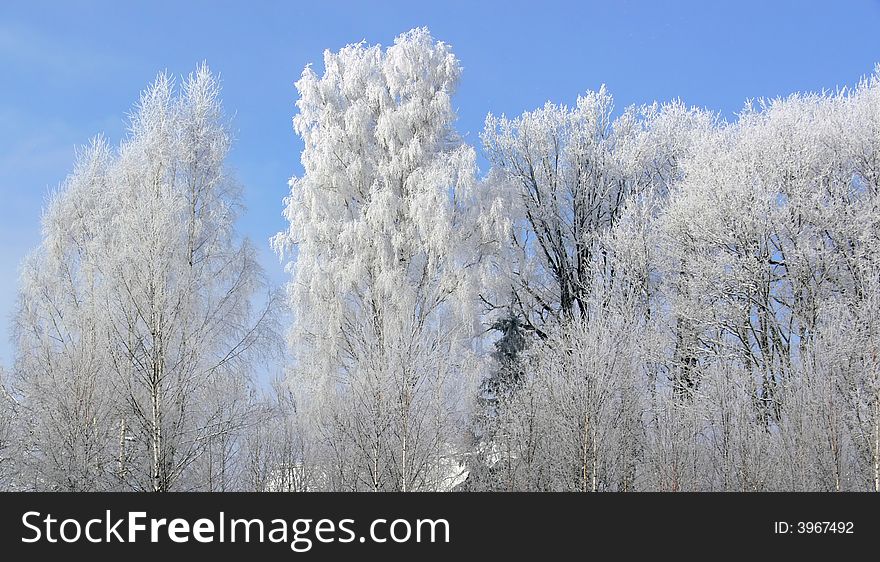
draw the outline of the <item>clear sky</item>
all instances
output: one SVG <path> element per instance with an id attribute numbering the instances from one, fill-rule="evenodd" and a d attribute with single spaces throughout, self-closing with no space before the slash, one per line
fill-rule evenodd
<path id="1" fill-rule="evenodd" d="M 124 119 L 139 93 L 161 70 L 185 75 L 204 59 L 222 78 L 225 108 L 232 115 L 236 141 L 230 162 L 244 186 L 248 211 L 239 226 L 263 251 L 263 264 L 275 284 L 284 281 L 283 270 L 268 248 L 268 238 L 284 226 L 281 211 L 289 176 L 300 173 L 300 143 L 291 126 L 296 94 L 293 84 L 307 63 L 321 67 L 321 52 L 360 40 L 388 45 L 398 33 L 427 24 L 436 38 L 451 44 L 465 68 L 455 103 L 459 111 L 459 130 L 475 144 L 487 112 L 514 114 L 538 107 L 548 100 L 571 104 L 579 93 L 607 84 L 619 108 L 629 104 L 680 98 L 686 103 L 715 109 L 732 118 L 748 97 L 775 97 L 796 91 L 829 89 L 854 83 L 880 60 L 880 0 L 806 1 L 673 2 L 635 1 L 428 2 L 423 0 L 353 2 L 313 1 L 183 1 L 41 2 L 30 0 L 4 0 L 0 15 L 0 362 L 9 367 L 12 356 L 8 327 L 15 301 L 18 263 L 38 242 L 42 202 L 71 169 L 75 147 L 101 131 L 114 143 L 124 135 Z"/>

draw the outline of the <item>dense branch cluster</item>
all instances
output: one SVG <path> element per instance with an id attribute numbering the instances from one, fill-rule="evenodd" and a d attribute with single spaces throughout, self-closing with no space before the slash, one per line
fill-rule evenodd
<path id="1" fill-rule="evenodd" d="M 164 74 L 144 93 L 133 114 L 128 138 L 115 150 L 98 138 L 87 148 L 43 215 L 43 244 L 23 263 L 19 307 L 15 318 L 16 362 L 0 379 L 0 488 L 46 490 L 639 491 L 880 490 L 880 70 L 851 89 L 748 103 L 734 122 L 677 101 L 616 109 L 606 88 L 580 96 L 572 107 L 550 103 L 516 117 L 488 115 L 478 148 L 456 133 L 453 95 L 462 69 L 450 46 L 415 28 L 386 48 L 359 43 L 325 54 L 322 74 L 307 66 L 300 80 L 294 129 L 304 142 L 302 175 L 292 179 L 284 213 L 290 226 L 271 240 L 291 275 L 282 299 L 270 292 L 250 245 L 234 232 L 240 191 L 223 164 L 230 145 L 215 78 L 202 66 L 178 88 Z M 269 385 L 258 382 L 258 360 L 275 352 L 281 308 L 290 311 L 285 378 Z M 477 172 L 477 153 L 490 163 L 484 174 Z"/>

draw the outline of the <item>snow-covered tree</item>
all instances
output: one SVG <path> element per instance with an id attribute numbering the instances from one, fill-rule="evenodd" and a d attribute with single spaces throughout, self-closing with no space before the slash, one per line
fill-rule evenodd
<path id="1" fill-rule="evenodd" d="M 16 321 L 18 352 L 16 368 L 34 440 L 29 455 L 35 457 L 37 487 L 76 489 L 128 488 L 163 491 L 187 486 L 187 469 L 219 436 L 233 432 L 241 413 L 226 401 L 241 399 L 224 391 L 239 388 L 231 379 L 245 383 L 253 369 L 245 360 L 272 340 L 274 307 L 255 309 L 254 301 L 265 285 L 252 245 L 235 234 L 234 223 L 239 207 L 239 187 L 223 166 L 230 143 L 219 100 L 219 84 L 203 64 L 177 90 L 168 75 L 162 75 L 144 92 L 131 118 L 129 135 L 116 152 L 100 140 L 84 151 L 72 175 L 51 201 L 44 218 L 43 242 L 23 266 L 20 309 Z"/>
<path id="2" fill-rule="evenodd" d="M 615 281 L 616 265 L 606 238 L 625 218 L 630 224 L 643 206 L 651 209 L 657 197 L 664 197 L 669 184 L 679 177 L 678 162 L 690 148 L 696 130 L 711 124 L 711 114 L 686 108 L 680 103 L 627 108 L 620 116 L 613 118 L 613 97 L 603 88 L 579 97 L 574 108 L 548 103 L 542 108 L 514 118 L 488 116 L 482 137 L 486 153 L 493 167 L 486 184 L 496 197 L 485 213 L 491 239 L 499 240 L 497 267 L 501 283 L 487 299 L 491 306 L 514 306 L 532 330 L 542 335 L 544 324 L 586 317 L 589 300 L 598 271 L 609 288 Z M 631 278 L 629 282 L 646 283 L 650 271 L 643 271 L 643 279 Z"/>
<path id="3" fill-rule="evenodd" d="M 295 251 L 288 291 L 295 321 L 290 337 L 295 356 L 293 383 L 309 397 L 301 402 L 312 410 L 326 470 L 334 488 L 384 490 L 436 489 L 442 486 L 436 473 L 456 449 L 462 413 L 460 388 L 468 382 L 469 348 L 473 337 L 471 268 L 478 260 L 478 249 L 472 224 L 475 154 L 455 133 L 452 97 L 462 69 L 448 44 L 433 40 L 427 29 L 415 29 L 396 38 L 392 47 L 349 45 L 336 53 L 325 51 L 323 76 L 307 67 L 297 85 L 300 96 L 294 128 L 304 141 L 303 176 L 293 179 L 285 213 L 291 227 L 274 239 L 279 251 Z"/>
<path id="4" fill-rule="evenodd" d="M 20 466 L 20 451 L 17 447 L 18 443 L 18 421 L 16 413 L 17 403 L 7 383 L 5 370 L 0 365 L 0 490 L 10 490 L 15 480 L 16 466 Z"/>
<path id="5" fill-rule="evenodd" d="M 117 467 L 118 453 L 114 437 L 118 430 L 117 406 L 122 402 L 111 390 L 112 371 L 106 336 L 107 305 L 101 294 L 103 273 L 93 250 L 109 235 L 106 225 L 110 218 L 109 207 L 111 150 L 103 140 L 97 139 L 81 152 L 74 170 L 48 204 L 43 216 L 42 245 L 24 261 L 21 273 L 21 288 L 15 326 L 17 348 L 15 385 L 22 396 L 20 407 L 28 441 L 22 448 L 22 464 L 30 469 L 27 477 L 35 488 L 79 491 L 112 488 Z"/>

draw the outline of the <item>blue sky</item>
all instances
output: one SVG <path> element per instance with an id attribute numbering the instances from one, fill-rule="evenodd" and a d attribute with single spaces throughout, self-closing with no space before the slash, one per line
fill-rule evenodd
<path id="1" fill-rule="evenodd" d="M 263 264 L 275 284 L 284 281 L 283 270 L 269 250 L 267 239 L 284 226 L 281 211 L 289 176 L 302 172 L 298 161 L 301 144 L 291 127 L 296 92 L 293 85 L 308 62 L 320 67 L 322 51 L 362 40 L 389 45 L 398 33 L 427 24 L 436 38 L 451 44 L 465 68 L 456 101 L 460 131 L 475 144 L 487 112 L 516 114 L 551 101 L 570 103 L 583 91 L 607 84 L 618 106 L 677 98 L 734 116 L 748 97 L 769 97 L 852 84 L 880 61 L 880 1 L 798 2 L 790 1 L 690 2 L 608 1 L 406 2 L 258 1 L 41 2 L 20 0 L 4 2 L 0 19 L 0 364 L 9 366 L 13 360 L 8 328 L 15 301 L 18 263 L 39 242 L 40 211 L 47 194 L 56 187 L 72 166 L 74 149 L 101 131 L 116 143 L 124 133 L 124 118 L 141 90 L 162 70 L 185 75 L 204 59 L 222 77 L 225 107 L 232 117 L 236 140 L 230 162 L 244 186 L 247 211 L 239 226 L 263 251 Z"/>

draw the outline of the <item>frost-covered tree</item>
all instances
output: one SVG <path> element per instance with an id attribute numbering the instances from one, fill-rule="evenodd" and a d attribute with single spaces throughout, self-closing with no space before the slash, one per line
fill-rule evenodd
<path id="1" fill-rule="evenodd" d="M 169 490 L 194 487 L 188 468 L 201 454 L 210 452 L 219 436 L 229 436 L 240 422 L 240 389 L 253 370 L 246 360 L 272 340 L 274 307 L 255 309 L 255 298 L 266 286 L 252 246 L 237 236 L 233 225 L 240 205 L 239 187 L 223 165 L 230 143 L 219 100 L 219 84 L 204 64 L 176 89 L 168 75 L 161 75 L 143 94 L 131 117 L 129 135 L 116 152 L 99 140 L 83 153 L 73 173 L 51 201 L 44 217 L 43 242 L 23 266 L 20 310 L 16 319 L 18 350 L 16 369 L 33 440 L 28 456 L 35 459 L 37 488 Z"/>
<path id="2" fill-rule="evenodd" d="M 495 240 L 489 261 L 497 279 L 481 296 L 490 310 L 513 306 L 528 331 L 539 336 L 531 355 L 540 358 L 541 373 L 526 373 L 525 396 L 506 401 L 503 407 L 512 409 L 498 416 L 498 423 L 520 423 L 531 433 L 542 427 L 552 427 L 552 436 L 526 436 L 525 442 L 541 443 L 543 439 L 559 439 L 558 423 L 592 428 L 581 432 L 580 485 L 556 476 L 540 485 L 560 489 L 634 489 L 642 433 L 639 406 L 647 387 L 655 387 L 659 374 L 670 372 L 672 358 L 663 347 L 667 329 L 683 338 L 683 328 L 666 326 L 668 303 L 660 291 L 661 255 L 656 243 L 659 217 L 665 210 L 669 192 L 682 177 L 681 164 L 713 128 L 715 119 L 709 112 L 688 108 L 679 102 L 628 108 L 614 118 L 612 96 L 603 88 L 579 98 L 574 108 L 551 104 L 513 119 L 489 116 L 482 139 L 492 168 L 484 184 L 491 195 L 481 208 L 485 240 Z M 565 352 L 558 340 L 598 337 L 608 323 L 641 334 L 641 341 L 626 350 L 642 359 L 620 372 L 621 381 L 606 372 L 595 376 L 612 376 L 608 387 L 627 394 L 618 405 L 634 408 L 618 420 L 623 441 L 615 445 L 608 426 L 591 440 L 590 432 L 611 421 L 606 411 L 584 406 L 600 383 L 565 373 L 590 371 L 586 366 L 572 367 L 551 357 Z M 529 460 L 535 452 L 509 453 L 509 440 L 483 442 L 480 449 L 497 458 L 501 446 L 506 456 Z M 600 447 L 619 447 L 621 466 L 599 468 Z M 591 348 L 597 356 L 618 357 L 626 342 L 612 337 L 602 340 L 609 348 Z M 535 407 L 536 389 L 547 388 L 558 402 Z M 557 417 L 572 409 L 586 413 L 575 422 Z M 551 426 L 530 423 L 529 412 L 539 413 Z M 584 452 L 590 441 L 598 449 Z M 551 472 L 571 469 L 551 466 Z M 564 400 L 582 400 L 576 406 Z"/>
<path id="3" fill-rule="evenodd" d="M 872 320 L 862 321 L 875 281 L 877 207 L 873 163 L 877 161 L 876 132 L 877 77 L 863 81 L 855 90 L 826 94 L 800 94 L 747 106 L 737 122 L 721 126 L 702 140 L 697 151 L 682 164 L 685 174 L 673 191 L 658 228 L 663 286 L 673 319 L 689 327 L 692 365 L 709 378 L 709 417 L 716 423 L 699 431 L 724 453 L 715 466 L 723 481 L 705 481 L 729 489 L 860 489 L 869 478 L 872 455 L 871 439 L 864 439 L 860 457 L 856 435 L 872 435 L 870 358 Z M 860 351 L 852 355 L 840 341 L 851 341 Z M 676 354 L 672 368 L 685 367 Z"/>
<path id="4" fill-rule="evenodd" d="M 678 177 L 678 162 L 690 148 L 696 129 L 709 126 L 711 115 L 695 110 L 689 110 L 679 103 L 627 108 L 619 117 L 613 117 L 613 98 L 603 86 L 598 92 L 587 92 L 572 108 L 548 103 L 542 108 L 514 118 L 488 116 L 482 138 L 492 169 L 486 183 L 495 196 L 484 221 L 492 234 L 486 238 L 499 240 L 497 268 L 502 285 L 487 300 L 491 306 L 500 306 L 498 299 L 509 299 L 531 329 L 542 335 L 544 324 L 586 317 L 597 271 L 610 288 L 619 272 L 609 246 L 604 240 L 621 222 L 631 222 L 644 207 L 652 209 L 655 198 L 665 196 L 668 185 Z M 651 271 L 645 270 L 642 279 L 631 278 L 628 282 L 645 285 Z M 638 272 L 633 267 L 630 276 Z"/>
<path id="5" fill-rule="evenodd" d="M 306 433 L 306 426 L 302 408 L 298 407 L 295 394 L 283 379 L 273 380 L 271 393 L 264 397 L 262 403 L 266 416 L 262 423 L 251 425 L 245 435 L 243 457 L 240 461 L 244 467 L 243 486 L 250 491 L 270 491 L 297 492 L 321 490 L 327 486 L 326 475 L 316 463 L 312 462 L 315 457 L 309 447 L 313 444 Z"/>
<path id="6" fill-rule="evenodd" d="M 638 347 L 639 329 L 627 321 L 628 315 L 612 313 L 600 315 L 592 312 L 593 321 L 589 323 L 577 322 L 555 327 L 547 339 L 528 348 L 523 354 L 521 380 L 515 390 L 500 397 L 492 422 L 490 439 L 483 444 L 485 469 L 475 484 L 478 489 L 499 490 L 566 491 L 636 490 L 636 471 L 643 441 L 642 420 L 643 402 L 645 395 L 642 362 Z M 590 299 L 590 307 L 598 306 L 601 300 Z"/>
<path id="7" fill-rule="evenodd" d="M 16 410 L 17 403 L 7 383 L 5 370 L 0 365 L 0 490 L 8 490 L 12 488 L 15 480 L 15 467 L 20 465 L 19 451 L 17 447 L 19 437 Z"/>
<path id="8" fill-rule="evenodd" d="M 871 163 L 876 156 L 876 146 L 852 138 L 870 138 L 871 122 L 862 108 L 876 96 L 876 82 L 865 82 L 853 93 L 797 95 L 747 107 L 738 121 L 706 137 L 693 157 L 684 163 L 685 178 L 677 185 L 659 229 L 666 270 L 664 279 L 676 318 L 689 326 L 691 354 L 703 364 L 714 357 L 737 362 L 757 375 L 753 394 L 768 418 L 778 418 L 782 404 L 778 393 L 785 378 L 796 370 L 801 348 L 808 345 L 818 329 L 818 313 L 825 304 L 851 292 L 862 292 L 861 266 L 871 257 L 873 244 L 866 236 L 877 219 Z"/>
<path id="9" fill-rule="evenodd" d="M 131 430 L 136 443 L 144 444 L 149 455 L 149 472 L 139 476 L 145 489 L 169 490 L 208 440 L 228 431 L 222 406 L 212 407 L 203 393 L 228 377 L 246 377 L 250 368 L 244 360 L 272 334 L 272 309 L 254 310 L 253 297 L 265 284 L 251 243 L 236 239 L 234 222 L 239 205 L 239 187 L 223 166 L 230 145 L 220 105 L 218 83 L 204 65 L 185 82 L 178 96 L 169 78 L 162 76 L 143 94 L 131 126 L 130 138 L 121 148 L 117 165 L 117 203 L 121 208 L 113 223 L 119 239 L 128 243 L 111 248 L 105 263 L 113 278 L 110 305 L 111 352 L 114 366 L 124 377 L 121 390 L 133 415 Z"/>
<path id="10" fill-rule="evenodd" d="M 481 222 L 496 242 L 493 264 L 501 282 L 481 296 L 491 310 L 512 303 L 538 337 L 529 348 L 542 373 L 526 373 L 520 394 L 500 419 L 514 425 L 518 439 L 480 444 L 498 475 L 505 465 L 512 488 L 547 489 L 565 455 L 546 460 L 539 446 L 546 440 L 568 447 L 551 422 L 568 409 L 542 402 L 539 379 L 554 389 L 554 398 L 578 396 L 557 343 L 558 334 L 582 329 L 579 340 L 608 322 L 623 322 L 641 335 L 630 352 L 640 357 L 632 375 L 644 416 L 631 426 L 640 437 L 633 448 L 634 488 L 674 490 L 875 489 L 876 391 L 873 379 L 873 293 L 876 282 L 878 80 L 875 75 L 850 90 L 749 103 L 737 120 L 729 124 L 678 103 L 627 110 L 614 119 L 610 97 L 603 91 L 580 98 L 574 110 L 551 105 L 515 119 L 489 117 L 483 139 L 493 168 L 483 185 L 496 195 Z M 627 340 L 620 337 L 594 352 L 614 359 Z M 523 444 L 511 454 L 509 443 Z"/>
<path id="11" fill-rule="evenodd" d="M 21 463 L 29 469 L 26 477 L 34 488 L 78 491 L 113 488 L 118 458 L 114 437 L 117 433 L 119 397 L 112 392 L 112 374 L 107 342 L 107 307 L 101 291 L 103 273 L 93 250 L 110 234 L 106 227 L 112 213 L 106 204 L 110 190 L 111 151 L 104 141 L 98 139 L 81 152 L 74 170 L 48 204 L 43 216 L 42 243 L 22 264 L 18 313 L 15 319 L 15 335 L 17 346 L 15 384 L 21 396 L 21 421 L 26 427 L 27 443 L 22 444 Z"/>
<path id="12" fill-rule="evenodd" d="M 448 45 L 434 40 L 427 29 L 415 29 L 398 37 L 390 48 L 352 44 L 336 53 L 325 51 L 323 75 L 307 67 L 297 85 L 300 96 L 294 127 L 305 143 L 302 159 L 305 175 L 293 179 L 285 213 L 291 227 L 274 239 L 279 251 L 294 250 L 288 293 L 295 317 L 291 340 L 295 356 L 293 383 L 309 397 L 300 402 L 311 409 L 317 438 L 323 443 L 320 460 L 334 489 L 407 490 L 443 488 L 442 474 L 456 448 L 463 414 L 461 388 L 467 383 L 472 335 L 471 271 L 479 252 L 472 225 L 475 160 L 474 150 L 462 143 L 454 128 L 455 114 L 451 101 L 462 68 Z"/>

